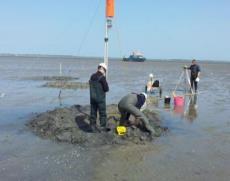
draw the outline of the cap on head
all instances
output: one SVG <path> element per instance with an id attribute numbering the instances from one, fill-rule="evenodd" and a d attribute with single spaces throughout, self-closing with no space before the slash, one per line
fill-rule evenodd
<path id="1" fill-rule="evenodd" d="M 147 94 L 144 92 L 140 93 L 145 96 L 145 99 L 147 99 Z"/>
<path id="2" fill-rule="evenodd" d="M 149 75 L 150 78 L 153 78 L 154 76 L 151 72 Z"/>
<path id="3" fill-rule="evenodd" d="M 98 66 L 99 69 L 101 67 L 105 69 L 105 71 L 107 71 L 107 67 L 105 63 L 100 63 Z"/>

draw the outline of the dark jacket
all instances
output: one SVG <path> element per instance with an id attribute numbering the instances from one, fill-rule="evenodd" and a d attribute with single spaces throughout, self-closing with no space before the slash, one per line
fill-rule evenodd
<path id="1" fill-rule="evenodd" d="M 91 81 L 97 81 L 101 83 L 102 87 L 104 92 L 108 92 L 109 91 L 109 87 L 105 77 L 101 72 L 97 71 L 97 72 L 91 75 L 90 80 Z"/>
<path id="2" fill-rule="evenodd" d="M 90 103 L 92 104 L 96 104 L 105 102 L 106 94 L 109 90 L 108 84 L 105 77 L 101 72 L 97 71 L 96 73 L 92 74 L 89 81 L 90 89 Z"/>
<path id="3" fill-rule="evenodd" d="M 137 102 L 135 106 L 139 109 L 144 105 L 145 101 L 145 96 L 142 94 L 137 94 Z"/>
<path id="4" fill-rule="evenodd" d="M 200 68 L 199 65 L 195 64 L 191 65 L 189 68 L 191 71 L 191 76 L 192 78 L 196 78 L 198 76 L 198 72 L 200 72 Z"/>

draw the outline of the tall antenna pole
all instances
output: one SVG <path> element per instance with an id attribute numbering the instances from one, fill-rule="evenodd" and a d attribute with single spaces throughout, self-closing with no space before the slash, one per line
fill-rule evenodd
<path id="1" fill-rule="evenodd" d="M 105 63 L 107 67 L 106 76 L 108 76 L 108 40 L 109 42 L 108 33 L 109 28 L 113 27 L 112 26 L 112 19 L 114 15 L 114 0 L 106 0 L 106 14 L 105 29 L 105 33 L 104 44 L 105 42 L 104 49 L 104 63 Z"/>
<path id="2" fill-rule="evenodd" d="M 109 41 L 108 36 L 108 20 L 106 17 L 105 27 L 105 31 L 104 46 L 104 63 L 105 63 L 107 67 L 106 76 L 108 75 L 108 39 Z"/>

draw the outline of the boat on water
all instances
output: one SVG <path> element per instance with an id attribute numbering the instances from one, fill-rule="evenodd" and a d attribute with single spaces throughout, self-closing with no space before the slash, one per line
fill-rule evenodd
<path id="1" fill-rule="evenodd" d="M 144 62 L 146 59 L 141 52 L 137 51 L 134 51 L 128 58 L 125 57 L 121 60 L 125 61 L 136 62 Z"/>

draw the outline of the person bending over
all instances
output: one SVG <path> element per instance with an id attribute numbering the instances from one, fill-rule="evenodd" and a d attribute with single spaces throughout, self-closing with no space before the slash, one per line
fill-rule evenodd
<path id="1" fill-rule="evenodd" d="M 130 115 L 132 115 L 137 119 L 141 120 L 144 125 L 144 126 L 148 132 L 152 135 L 155 135 L 156 131 L 154 129 L 150 124 L 148 118 L 139 110 L 141 109 L 146 105 L 147 95 L 146 93 L 142 93 L 138 94 L 134 93 L 130 93 L 122 98 L 119 102 L 118 105 L 118 109 L 121 115 L 120 120 L 120 125 L 122 126 L 126 124 L 129 120 Z"/>

